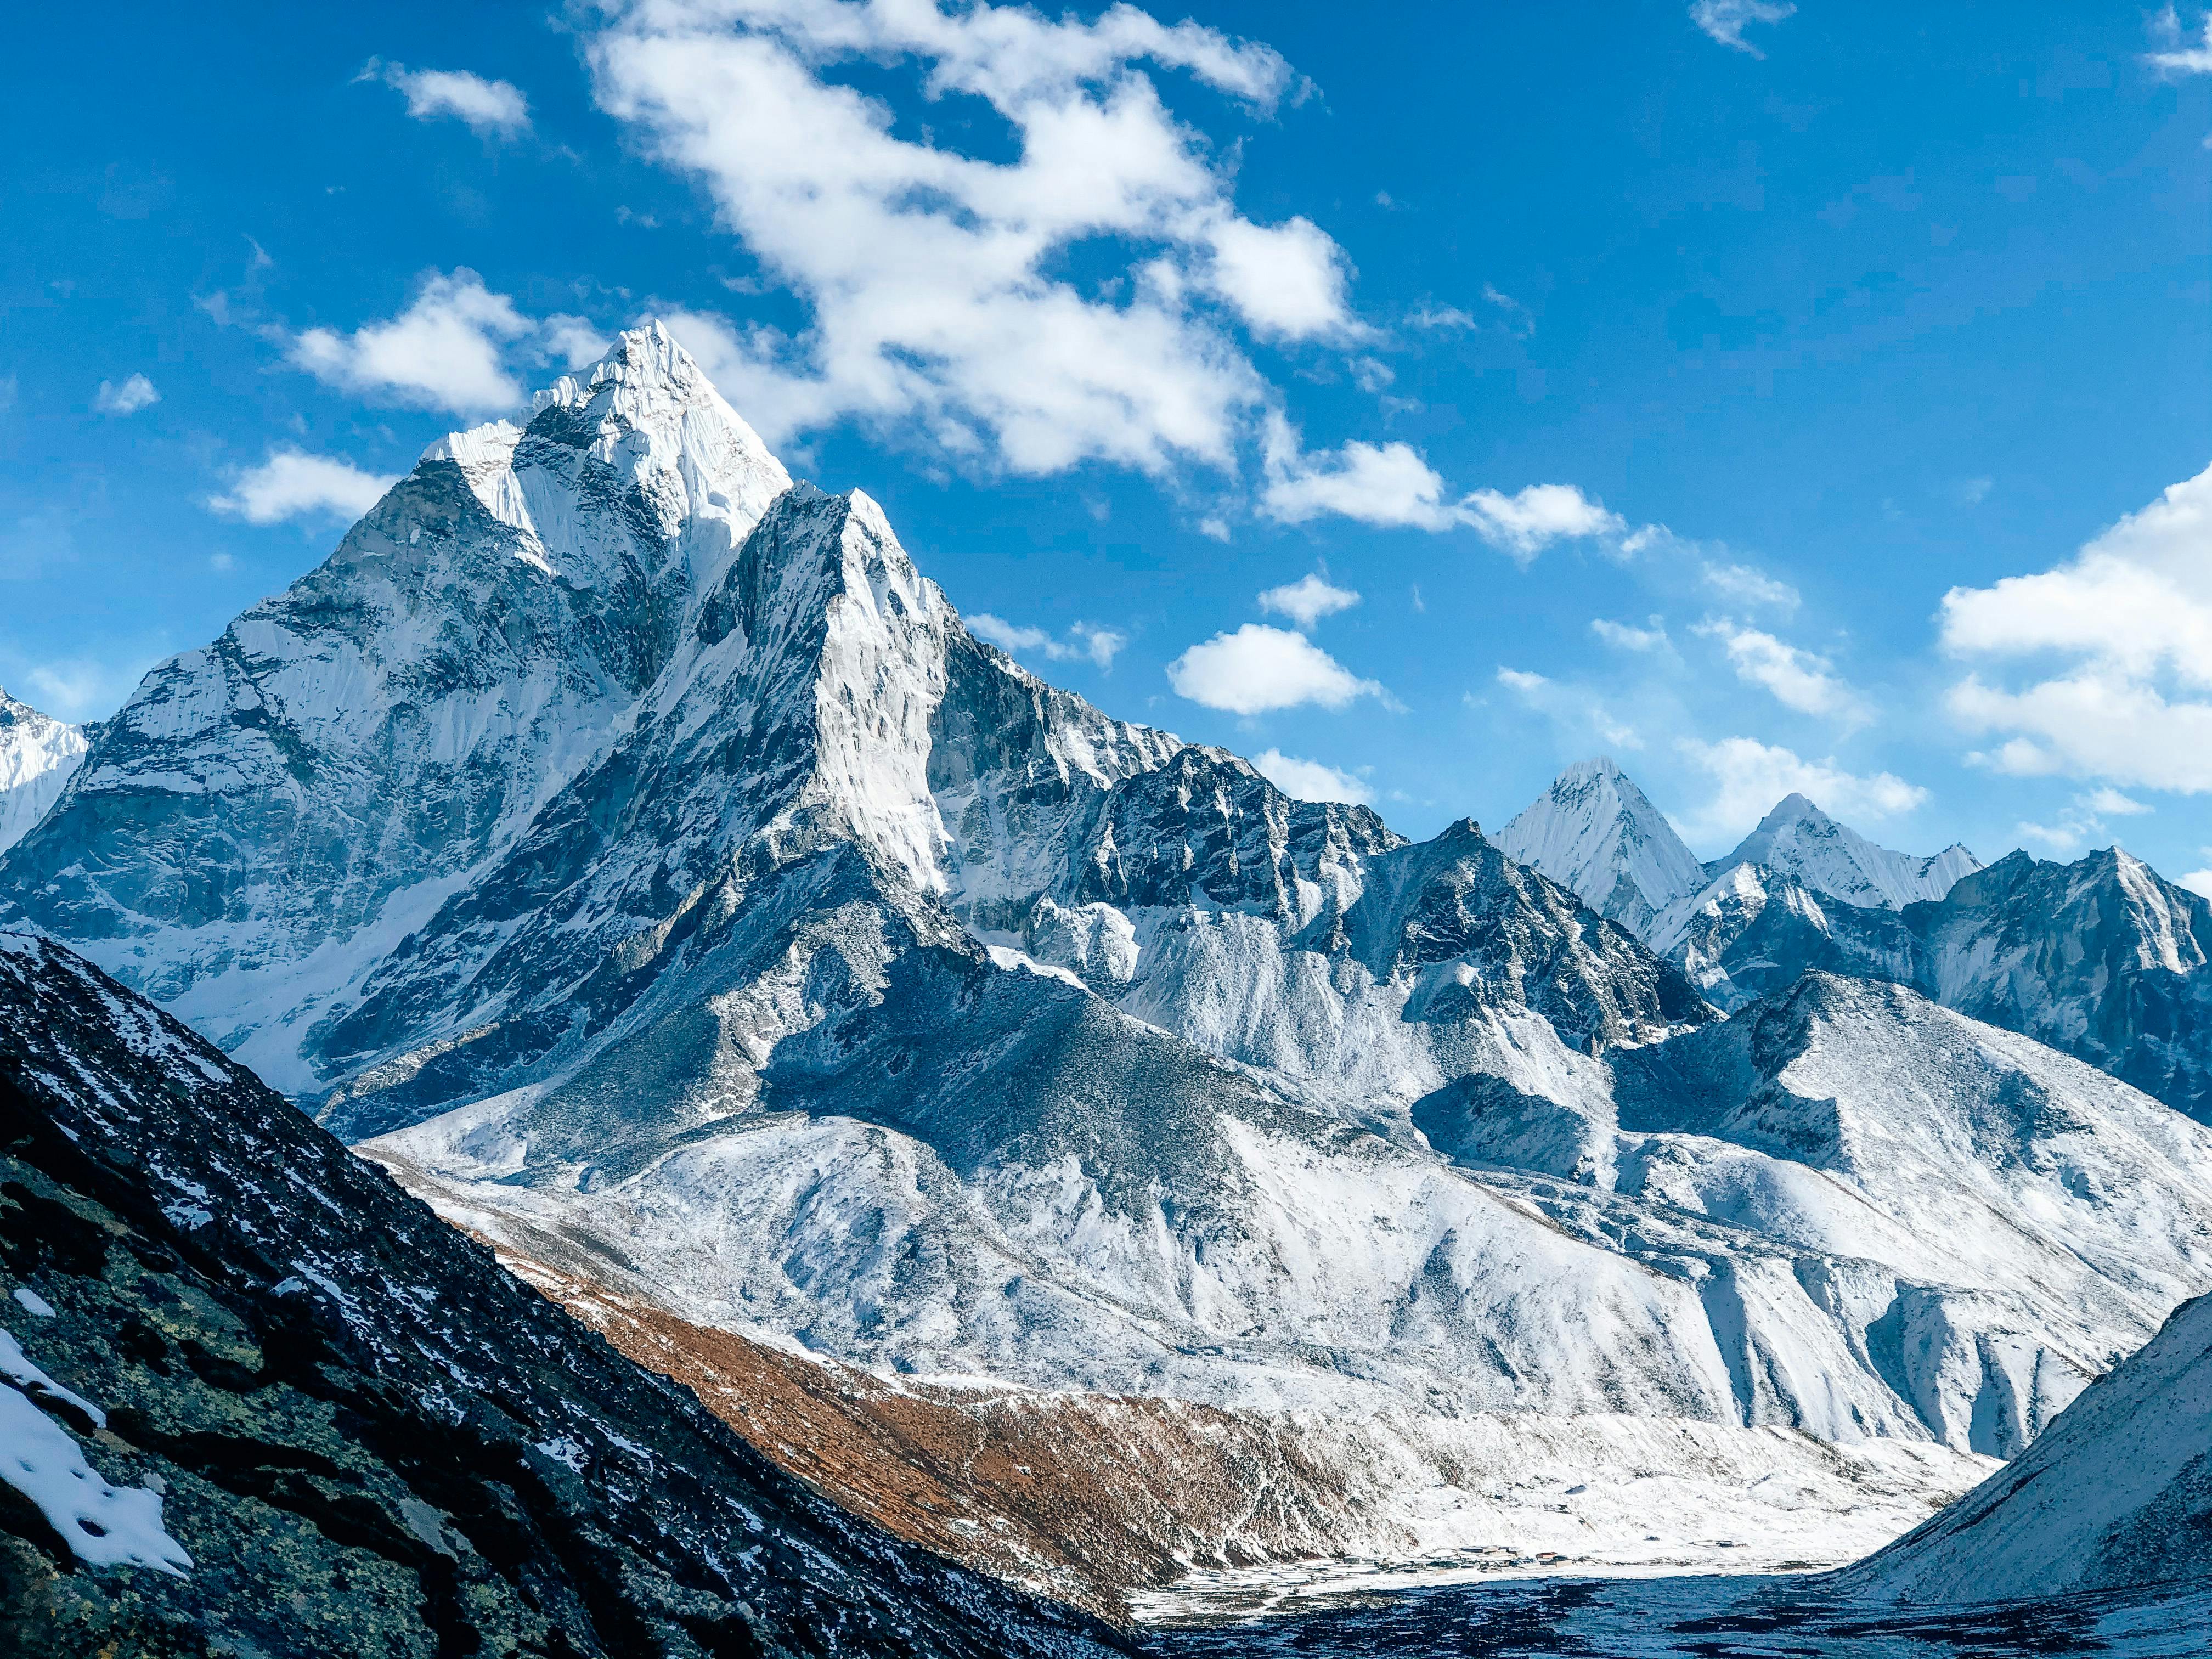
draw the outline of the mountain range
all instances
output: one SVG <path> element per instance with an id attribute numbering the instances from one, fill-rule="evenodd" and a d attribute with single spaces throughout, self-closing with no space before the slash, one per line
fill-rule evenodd
<path id="1" fill-rule="evenodd" d="M 1643 1568 L 1843 1561 L 1889 1540 L 2030 1446 L 2069 1402 L 2212 1282 L 2212 1130 L 2204 1127 L 2203 904 L 2117 853 L 2069 866 L 1887 854 L 1793 797 L 1710 869 L 1609 763 L 1577 767 L 1493 840 L 1469 819 L 1414 844 L 1363 806 L 1293 800 L 1237 756 L 1110 717 L 975 639 L 868 497 L 798 483 L 657 325 L 541 393 L 531 414 L 434 444 L 316 571 L 150 675 L 0 863 L 0 922 L 61 941 L 251 1068 L 636 1359 L 678 1376 L 757 1449 L 905 1536 L 1110 1613 L 1185 1577 L 1309 1558 L 1569 1558 Z"/>
<path id="2" fill-rule="evenodd" d="M 1731 854 L 1699 866 L 1668 823 L 1610 760 L 1575 766 L 1499 834 L 1504 849 L 1568 886 L 1595 908 L 1623 907 L 1638 939 L 1679 968 L 1715 1006 L 1731 1010 L 1787 987 L 1808 969 L 1894 981 L 1949 1006 L 2075 1054 L 2202 1121 L 2212 1121 L 2212 975 L 2204 972 L 2212 945 L 2212 904 L 2115 847 L 2062 866 L 2014 852 L 1985 869 L 1961 846 L 1922 860 L 1883 849 L 1837 823 L 1802 795 L 1788 796 Z"/>

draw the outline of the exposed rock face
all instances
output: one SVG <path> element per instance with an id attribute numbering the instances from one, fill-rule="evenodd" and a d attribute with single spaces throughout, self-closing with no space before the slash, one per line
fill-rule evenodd
<path id="1" fill-rule="evenodd" d="M 680 1389 L 622 1358 L 191 1033 L 54 945 L 0 932 L 0 1255 L 15 1300 L 5 1304 L 22 1352 L 71 1394 L 0 1384 L 0 1402 L 71 1436 L 99 1473 L 137 1493 L 190 1559 L 176 1571 L 82 1568 L 69 1542 L 11 1484 L 0 1486 L 0 1628 L 9 1652 L 390 1653 L 1096 1655 L 1116 1646 L 1103 1631 L 962 1571 L 855 1521 L 758 1457 Z"/>
<path id="2" fill-rule="evenodd" d="M 82 760 L 88 744 L 85 728 L 58 721 L 0 691 L 0 853 L 21 840 L 48 811 Z"/>
<path id="3" fill-rule="evenodd" d="M 2033 1447 L 1975 1491 L 1897 1543 L 1836 1577 L 1836 1588 L 1852 1595 L 1917 1602 L 1974 1602 L 2212 1581 L 2212 1297 L 2200 1297 L 2175 1310 L 2158 1335 L 2070 1405 Z"/>

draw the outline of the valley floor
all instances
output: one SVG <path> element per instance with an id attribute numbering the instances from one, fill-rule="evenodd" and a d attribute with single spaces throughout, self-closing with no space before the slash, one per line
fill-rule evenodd
<path id="1" fill-rule="evenodd" d="M 1219 1589 L 1152 1603 L 1148 1613 L 1177 1622 L 1155 1626 L 1143 1645 L 1157 1659 L 1241 1659 L 1241 1656 L 1315 1656 L 1318 1659 L 1535 1659 L 1539 1655 L 1625 1659 L 2021 1659 L 2045 1656 L 2109 1656 L 2109 1659 L 2202 1659 L 2212 1626 L 2212 1589 L 2201 1582 L 2155 1590 L 1954 1608 L 1879 1606 L 1823 1598 L 1816 1577 L 1735 1577 L 1539 1580 L 1311 1595 L 1248 1583 L 1233 1594 Z"/>

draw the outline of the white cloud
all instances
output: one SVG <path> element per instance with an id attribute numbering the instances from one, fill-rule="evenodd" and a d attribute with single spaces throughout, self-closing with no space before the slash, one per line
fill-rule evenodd
<path id="1" fill-rule="evenodd" d="M 1409 326 L 1429 331 L 1460 331 L 1473 330 L 1478 326 L 1476 319 L 1466 310 L 1449 306 L 1438 307 L 1425 303 L 1407 316 L 1405 320 Z"/>
<path id="2" fill-rule="evenodd" d="M 1389 700 L 1381 684 L 1355 676 L 1300 634 L 1249 623 L 1232 633 L 1224 633 L 1189 648 L 1166 670 L 1172 687 L 1180 696 L 1210 708 L 1245 716 L 1313 703 L 1335 710 L 1364 696 Z"/>
<path id="3" fill-rule="evenodd" d="M 1829 659 L 1790 645 L 1768 633 L 1722 619 L 1699 624 L 1695 632 L 1720 641 L 1737 675 L 1744 683 L 1761 685 L 1786 707 L 1804 714 L 1837 718 L 1855 726 L 1866 723 L 1872 716 L 1864 699 L 1834 672 Z"/>
<path id="4" fill-rule="evenodd" d="M 113 713 L 137 686 L 155 658 L 136 650 L 118 653 L 9 665 L 8 678 L 34 707 L 55 718 L 70 722 L 101 719 Z"/>
<path id="5" fill-rule="evenodd" d="M 1961 504 L 1969 507 L 1977 507 L 1987 499 L 1994 489 L 1994 479 L 1985 475 L 1962 479 L 1956 487 L 1957 498 Z"/>
<path id="6" fill-rule="evenodd" d="M 1702 809 L 1683 823 L 1684 831 L 1693 842 L 1717 836 L 1741 836 L 1782 799 L 1793 793 L 1804 794 L 1829 813 L 1845 821 L 1888 818 L 1911 811 L 1926 799 L 1928 791 L 1886 771 L 1858 775 L 1838 766 L 1832 759 L 1807 762 L 1785 747 L 1766 745 L 1747 737 L 1732 737 L 1710 744 L 1683 738 L 1677 745 L 1685 757 L 1713 779 L 1716 793 Z"/>
<path id="7" fill-rule="evenodd" d="M 1444 482 L 1409 445 L 1397 441 L 1377 446 L 1353 440 L 1335 452 L 1309 454 L 1302 451 L 1297 433 L 1278 415 L 1269 419 L 1263 459 L 1267 477 L 1261 498 L 1261 510 L 1280 522 L 1294 524 L 1331 514 L 1379 526 L 1443 531 L 1462 523 L 1455 505 L 1446 502 Z"/>
<path id="8" fill-rule="evenodd" d="M 356 80 L 380 80 L 404 94 L 410 118 L 425 122 L 447 116 L 462 120 L 480 135 L 516 137 L 529 131 L 531 125 L 526 99 L 520 90 L 504 80 L 489 79 L 462 70 L 409 70 L 403 65 L 371 59 Z"/>
<path id="9" fill-rule="evenodd" d="M 1169 110 L 1147 68 L 1176 70 L 1264 112 L 1292 84 L 1289 66 L 1271 49 L 1188 22 L 1170 27 L 1126 4 L 1087 20 L 985 3 L 955 9 L 890 0 L 664 0 L 621 9 L 586 45 L 598 101 L 659 158 L 696 178 L 770 281 L 790 289 L 805 307 L 806 325 L 793 336 L 701 318 L 671 324 L 705 364 L 702 321 L 718 333 L 710 374 L 770 441 L 849 417 L 915 436 L 958 459 L 1041 475 L 1093 458 L 1161 473 L 1188 459 L 1226 469 L 1267 398 L 1239 336 L 1348 338 L 1363 331 L 1347 307 L 1342 252 L 1308 219 L 1261 226 L 1232 204 L 1234 148 L 1211 146 Z M 860 65 L 916 82 L 925 97 L 975 96 L 1004 124 L 962 149 L 966 118 L 906 137 L 885 104 L 832 77 Z M 1080 283 L 1063 273 L 1064 254 L 1079 245 L 1102 279 Z"/>
<path id="10" fill-rule="evenodd" d="M 2081 799 L 2090 810 L 2105 816 L 2133 816 L 2150 813 L 2156 809 L 2107 786 L 2091 791 Z"/>
<path id="11" fill-rule="evenodd" d="M 1794 586 L 1747 565 L 1707 562 L 1702 566 L 1701 577 L 1705 586 L 1715 592 L 1736 603 L 1771 609 L 1785 615 L 1793 614 L 1802 603 L 1800 592 Z"/>
<path id="12" fill-rule="evenodd" d="M 1515 338 L 1527 338 L 1534 333 L 1534 319 L 1528 308 L 1492 285 L 1486 284 L 1481 291 L 1483 299 L 1504 314 L 1500 327 Z"/>
<path id="13" fill-rule="evenodd" d="M 1742 30 L 1752 23 L 1778 23 L 1794 14 L 1797 7 L 1785 0 L 1695 0 L 1689 15 L 1695 24 L 1714 40 L 1745 52 L 1755 58 L 1764 58 L 1763 52 L 1742 38 Z"/>
<path id="14" fill-rule="evenodd" d="M 1593 733 L 1607 748 L 1634 750 L 1645 746 L 1641 734 L 1632 726 L 1616 715 L 1602 698 L 1585 686 L 1560 684 L 1538 673 L 1501 666 L 1497 672 L 1496 680 L 1526 706 L 1577 734 Z M 1479 707 L 1471 694 L 1467 700 L 1470 706 Z"/>
<path id="15" fill-rule="evenodd" d="M 464 268 L 446 276 L 433 272 L 422 279 L 413 305 L 396 318 L 364 326 L 348 336 L 326 328 L 308 329 L 292 340 L 290 361 L 331 385 L 360 392 L 392 393 L 404 402 L 471 416 L 514 408 L 523 400 L 523 388 L 505 367 L 505 348 L 535 333 L 537 326 L 520 313 L 507 296 L 489 292 L 476 272 Z"/>
<path id="16" fill-rule="evenodd" d="M 228 573 L 234 569 L 235 565 L 234 556 L 228 551 L 218 551 L 209 556 L 209 562 L 211 568 L 219 573 Z"/>
<path id="17" fill-rule="evenodd" d="M 1042 655 L 1048 660 L 1061 661 L 1086 659 L 1102 670 L 1109 672 L 1114 659 L 1127 643 L 1127 635 L 1116 630 L 1079 622 L 1071 626 L 1064 640 L 1041 628 L 1012 623 L 990 613 L 980 613 L 966 619 L 969 632 L 1012 654 Z"/>
<path id="18" fill-rule="evenodd" d="M 557 362 L 572 371 L 593 365 L 605 356 L 612 342 L 587 319 L 569 314 L 550 315 L 538 326 L 538 351 L 544 360 Z"/>
<path id="19" fill-rule="evenodd" d="M 160 394 L 149 378 L 142 373 L 134 373 L 118 386 L 104 380 L 100 382 L 94 405 L 99 411 L 111 416 L 127 416 L 151 405 L 160 400 Z"/>
<path id="20" fill-rule="evenodd" d="M 1451 501 L 1442 477 L 1407 443 L 1394 441 L 1379 446 L 1352 440 L 1334 452 L 1304 452 L 1299 434 L 1279 414 L 1269 415 L 1265 431 L 1261 510 L 1281 523 L 1300 523 L 1330 514 L 1383 527 L 1442 532 L 1466 526 L 1524 564 L 1547 546 L 1560 539 L 1622 533 L 1626 523 L 1571 485 L 1532 485 L 1510 496 L 1488 488 Z"/>
<path id="21" fill-rule="evenodd" d="M 2026 775 L 2054 774 L 2190 793 L 2212 790 L 2212 467 L 2097 536 L 2069 562 L 2039 574 L 2007 578 L 1985 589 L 1954 588 L 1942 604 L 1942 643 L 1956 656 L 2025 663 L 2027 678 L 2008 684 L 1971 672 L 1950 690 L 1949 708 L 1968 729 L 1996 736 L 1999 746 L 1982 758 L 2000 770 Z"/>
<path id="22" fill-rule="evenodd" d="M 240 517 L 252 524 L 266 525 L 296 517 L 331 514 L 351 520 L 366 513 L 397 480 L 373 475 L 340 459 L 289 449 L 272 452 L 260 465 L 240 472 L 233 478 L 228 492 L 208 499 L 207 505 L 217 513 Z"/>
<path id="23" fill-rule="evenodd" d="M 1258 594 L 1258 603 L 1262 611 L 1288 616 L 1304 630 L 1310 630 L 1320 619 L 1358 605 L 1361 597 L 1358 592 L 1333 586 L 1317 573 L 1310 573 L 1295 583 L 1273 587 Z"/>
<path id="24" fill-rule="evenodd" d="M 1286 756 L 1272 747 L 1252 757 L 1253 765 L 1286 794 L 1301 800 L 1370 805 L 1374 799 L 1373 792 L 1364 781 L 1352 775 L 1317 762 Z"/>
<path id="25" fill-rule="evenodd" d="M 1558 540 L 1626 533 L 1626 522 L 1571 485 L 1542 484 L 1527 487 L 1510 497 L 1492 489 L 1478 489 L 1461 504 L 1464 519 L 1486 539 L 1523 564 Z"/>
<path id="26" fill-rule="evenodd" d="M 2016 830 L 2024 839 L 2037 843 L 2060 857 L 2070 858 L 2107 834 L 2106 817 L 2136 816 L 2155 810 L 2107 787 L 2076 795 L 2048 825 L 2022 821 Z"/>
<path id="27" fill-rule="evenodd" d="M 1642 629 L 1602 618 L 1594 618 L 1590 623 L 1591 631 L 1602 641 L 1617 648 L 1639 653 L 1653 653 L 1668 648 L 1671 641 L 1661 618 L 1656 616 L 1648 619 L 1650 626 Z"/>
<path id="28" fill-rule="evenodd" d="M 2152 33 L 2167 50 L 2147 54 L 2145 60 L 2166 76 L 2175 77 L 2199 74 L 2212 74 L 2212 11 L 2208 11 L 2200 20 L 2201 38 L 2196 46 L 2188 46 L 2175 8 L 2169 4 L 2152 20 Z"/>

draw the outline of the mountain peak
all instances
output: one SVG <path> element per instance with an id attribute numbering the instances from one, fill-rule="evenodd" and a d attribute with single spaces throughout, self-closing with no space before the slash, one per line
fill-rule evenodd
<path id="1" fill-rule="evenodd" d="M 31 830 L 58 796 L 88 747 L 84 729 L 54 719 L 0 690 L 0 853 Z"/>
<path id="2" fill-rule="evenodd" d="M 1600 756 L 1577 763 L 1563 771 L 1541 797 L 1506 824 L 1493 840 L 1510 856 L 1570 888 L 1591 908 L 1636 932 L 1661 910 L 1704 884 L 1704 870 L 1666 818 L 1610 757 Z"/>
<path id="3" fill-rule="evenodd" d="M 1900 909 L 1908 902 L 1941 898 L 1958 879 L 1980 866 L 1971 853 L 1956 845 L 1934 856 L 1917 858 L 1878 846 L 1832 817 L 1802 793 L 1793 792 L 1781 799 L 1729 855 L 1705 867 L 1715 878 L 1745 864 L 1763 866 L 1794 879 L 1814 893 L 1864 907 Z"/>

